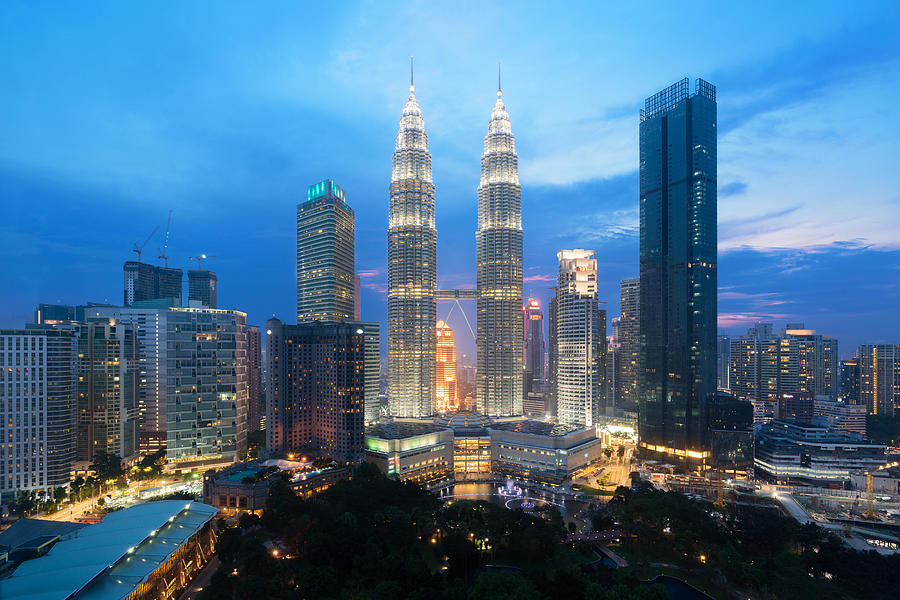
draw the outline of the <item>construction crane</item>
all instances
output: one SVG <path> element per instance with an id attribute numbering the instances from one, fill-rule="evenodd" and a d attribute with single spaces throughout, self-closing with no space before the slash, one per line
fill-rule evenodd
<path id="1" fill-rule="evenodd" d="M 158 226 L 154 228 L 154 229 L 145 241 L 141 246 L 138 246 L 136 242 L 132 251 L 136 253 L 138 257 L 138 263 L 142 262 L 141 261 L 141 255 L 144 248 L 149 242 L 158 230 Z"/>
<path id="2" fill-rule="evenodd" d="M 198 260 L 198 270 L 202 270 L 202 260 L 209 258 L 214 258 L 217 256 L 213 255 L 200 254 L 199 256 L 195 256 L 187 257 L 191 260 Z"/>
<path id="3" fill-rule="evenodd" d="M 158 249 L 159 253 L 158 258 L 165 260 L 165 267 L 168 268 L 168 263 L 167 248 L 169 236 L 171 220 L 172 213 L 172 209 L 170 209 L 169 212 L 166 231 L 164 241 L 164 245 L 162 249 Z"/>
<path id="4" fill-rule="evenodd" d="M 866 478 L 867 509 L 864 514 L 865 518 L 872 521 L 875 517 L 874 502 L 874 472 L 900 466 L 900 462 L 891 462 L 869 470 L 865 472 Z"/>

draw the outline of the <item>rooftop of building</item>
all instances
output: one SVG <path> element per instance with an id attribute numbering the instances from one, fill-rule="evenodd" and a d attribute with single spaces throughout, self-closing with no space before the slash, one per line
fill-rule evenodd
<path id="1" fill-rule="evenodd" d="M 444 427 L 448 427 L 455 430 L 460 429 L 482 429 L 491 426 L 493 422 L 491 418 L 474 411 L 461 410 L 463 411 L 450 412 L 439 415 L 435 419 L 435 424 Z"/>
<path id="2" fill-rule="evenodd" d="M 400 439 L 439 432 L 447 429 L 447 427 L 428 422 L 419 422 L 401 421 L 395 419 L 377 423 L 366 428 L 366 436 L 388 440 L 393 439 Z"/>
<path id="3" fill-rule="evenodd" d="M 37 540 L 44 538 L 67 537 L 85 526 L 85 524 L 39 519 L 23 518 L 18 520 L 5 530 L 0 533 L 0 546 L 5 546 L 13 549 L 31 546 Z"/>
<path id="4" fill-rule="evenodd" d="M 645 106 L 640 112 L 640 118 L 641 122 L 657 116 L 672 109 L 685 99 L 696 96 L 704 97 L 714 102 L 716 101 L 716 90 L 715 86 L 698 77 L 695 82 L 695 91 L 691 95 L 689 78 L 686 77 L 679 81 L 649 97 L 645 101 Z"/>
<path id="5" fill-rule="evenodd" d="M 759 435 L 781 436 L 801 441 L 825 444 L 851 444 L 884 447 L 884 445 L 871 442 L 858 433 L 852 432 L 829 430 L 827 426 L 802 422 L 800 421 L 775 419 L 770 424 L 762 425 L 758 431 Z"/>
<path id="6" fill-rule="evenodd" d="M 64 600 L 78 593 L 79 600 L 117 600 L 127 597 L 179 548 L 217 514 L 217 508 L 200 503 L 171 500 L 146 503 L 108 514 L 100 523 L 82 528 L 70 539 L 59 542 L 43 557 L 22 563 L 8 579 L 0 580 L 0 596 L 5 600 Z"/>
<path id="7" fill-rule="evenodd" d="M 581 429 L 568 425 L 527 419 L 496 423 L 490 426 L 491 429 L 551 437 L 562 437 L 581 430 Z"/>

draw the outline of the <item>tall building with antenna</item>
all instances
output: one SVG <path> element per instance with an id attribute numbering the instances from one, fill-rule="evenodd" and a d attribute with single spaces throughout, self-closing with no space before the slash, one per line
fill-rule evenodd
<path id="1" fill-rule="evenodd" d="M 432 179 L 432 163 L 423 116 L 415 96 L 411 64 L 409 96 L 402 112 L 393 158 L 390 197 L 388 241 L 388 399 L 390 413 L 395 416 L 414 417 L 430 416 L 434 413 L 436 372 L 436 266 L 435 189 Z"/>
<path id="2" fill-rule="evenodd" d="M 522 320 L 523 236 L 521 220 L 521 190 L 518 177 L 518 161 L 509 116 L 502 99 L 498 64 L 498 84 L 497 99 L 490 118 L 488 132 L 485 138 L 478 195 L 478 226 L 476 234 L 477 284 L 477 400 L 479 411 L 490 416 L 522 415 L 523 375 L 523 324 Z"/>

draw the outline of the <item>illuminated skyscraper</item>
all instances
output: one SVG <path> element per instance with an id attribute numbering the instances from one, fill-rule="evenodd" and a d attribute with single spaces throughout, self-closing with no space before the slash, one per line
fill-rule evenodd
<path id="1" fill-rule="evenodd" d="M 416 100 L 411 78 L 410 93 L 402 114 L 393 157 L 388 236 L 388 397 L 390 413 L 395 416 L 412 417 L 430 416 L 434 413 L 435 393 L 436 327 L 436 263 L 435 190 L 432 180 L 432 168 L 422 112 Z"/>
<path id="2" fill-rule="evenodd" d="M 869 414 L 894 416 L 900 405 L 900 345 L 882 344 L 868 344 L 859 346 L 857 355 L 859 372 L 859 402 L 867 406 Z"/>
<path id="3" fill-rule="evenodd" d="M 632 411 L 637 411 L 638 378 L 640 351 L 640 324 L 638 315 L 640 278 L 631 278 L 620 281 L 620 301 L 621 313 L 618 323 L 616 341 L 618 345 L 616 364 L 616 390 L 615 394 L 617 405 L 625 410 Z"/>
<path id="4" fill-rule="evenodd" d="M 346 203 L 344 190 L 331 180 L 325 180 L 308 187 L 307 200 L 297 206 L 297 323 L 316 321 L 342 321 L 351 319 L 354 314 L 355 249 L 354 244 L 355 222 L 353 210 Z"/>
<path id="5" fill-rule="evenodd" d="M 265 395 L 262 385 L 262 339 L 259 327 L 248 325 L 247 330 L 248 402 L 248 433 L 264 429 L 265 411 Z"/>
<path id="6" fill-rule="evenodd" d="M 640 117 L 640 274 L 639 321 L 641 339 L 639 385 L 639 441 L 642 453 L 670 460 L 704 463 L 709 455 L 705 408 L 716 392 L 717 277 L 717 109 L 715 87 L 700 78 L 692 95 L 687 78 L 648 98 Z"/>
<path id="7" fill-rule="evenodd" d="M 436 351 L 436 407 L 439 412 L 458 410 L 456 351 L 453 331 L 443 320 L 439 320 L 436 329 L 437 340 Z"/>
<path id="8" fill-rule="evenodd" d="M 555 324 L 557 349 L 556 384 L 558 418 L 560 423 L 580 427 L 595 425 L 603 411 L 605 371 L 606 331 L 606 312 L 599 309 L 597 293 L 597 273 L 595 252 L 576 249 L 558 251 L 559 269 L 557 287 Z"/>
<path id="9" fill-rule="evenodd" d="M 545 356 L 543 311 L 538 300 L 529 297 L 528 303 L 523 308 L 524 343 L 525 347 L 524 358 L 524 374 L 525 380 L 524 391 L 526 395 L 530 392 L 544 392 L 545 376 Z"/>
<path id="10" fill-rule="evenodd" d="M 497 99 L 491 115 L 488 133 L 485 138 L 478 195 L 478 228 L 476 234 L 477 283 L 477 400 L 479 411 L 490 416 L 522 415 L 523 371 L 522 290 L 523 234 L 521 220 L 521 190 L 518 177 L 518 161 L 509 117 L 498 85 Z"/>

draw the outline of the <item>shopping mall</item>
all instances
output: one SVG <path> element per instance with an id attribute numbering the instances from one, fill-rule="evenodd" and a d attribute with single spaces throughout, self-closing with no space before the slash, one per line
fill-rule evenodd
<path id="1" fill-rule="evenodd" d="M 375 464 L 386 474 L 400 479 L 426 483 L 452 479 L 458 481 L 490 479 L 493 475 L 503 475 L 556 486 L 570 479 L 573 473 L 600 460 L 603 447 L 596 427 L 580 428 L 517 417 L 493 419 L 472 411 L 460 411 L 440 415 L 432 419 L 393 418 L 382 421 L 366 429 L 367 460 Z"/>

